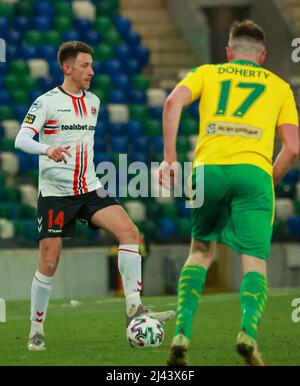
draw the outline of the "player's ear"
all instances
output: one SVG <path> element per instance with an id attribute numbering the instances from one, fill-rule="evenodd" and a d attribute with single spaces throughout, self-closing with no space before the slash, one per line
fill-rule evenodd
<path id="1" fill-rule="evenodd" d="M 62 68 L 64 75 L 70 75 L 71 73 L 71 67 L 69 63 L 63 63 L 62 66 Z"/>
<path id="2" fill-rule="evenodd" d="M 266 58 L 267 52 L 265 49 L 260 55 L 259 60 L 259 64 L 261 65 L 265 62 Z"/>
<path id="3" fill-rule="evenodd" d="M 234 56 L 232 50 L 228 47 L 226 47 L 226 50 L 227 60 L 230 62 L 234 60 Z"/>

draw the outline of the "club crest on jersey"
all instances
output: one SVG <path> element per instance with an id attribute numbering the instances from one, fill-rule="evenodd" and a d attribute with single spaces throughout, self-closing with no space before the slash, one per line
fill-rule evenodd
<path id="1" fill-rule="evenodd" d="M 91 112 L 94 117 L 97 113 L 97 110 L 94 106 L 92 107 L 91 108 Z"/>

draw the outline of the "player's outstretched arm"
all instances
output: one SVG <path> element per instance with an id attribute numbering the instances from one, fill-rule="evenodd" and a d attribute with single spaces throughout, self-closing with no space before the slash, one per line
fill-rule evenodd
<path id="1" fill-rule="evenodd" d="M 277 127 L 277 132 L 279 136 L 282 143 L 282 147 L 280 152 L 277 157 L 273 167 L 273 179 L 274 185 L 278 184 L 281 179 L 282 179 L 289 169 L 298 158 L 299 154 L 299 130 L 297 126 L 289 124 L 285 124 Z"/>

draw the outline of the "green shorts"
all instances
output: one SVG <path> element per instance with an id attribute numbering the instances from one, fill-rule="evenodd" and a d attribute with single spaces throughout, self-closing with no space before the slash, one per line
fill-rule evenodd
<path id="1" fill-rule="evenodd" d="M 249 164 L 241 164 L 237 165 L 204 165 L 204 202 L 201 207 L 192 209 L 192 238 L 201 241 L 215 241 L 225 244 L 239 253 L 265 259 L 269 257 L 274 216 L 274 193 L 272 177 L 260 168 Z M 193 189 L 196 188 L 195 168 L 192 178 Z"/>

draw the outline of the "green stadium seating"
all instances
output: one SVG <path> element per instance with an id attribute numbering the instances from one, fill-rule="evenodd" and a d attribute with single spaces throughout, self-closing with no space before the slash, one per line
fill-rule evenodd
<path id="1" fill-rule="evenodd" d="M 18 90 L 11 91 L 11 95 L 15 104 L 20 105 L 29 105 L 30 103 L 30 98 L 29 98 L 27 93 L 21 89 L 16 89 Z"/>
<path id="2" fill-rule="evenodd" d="M 5 187 L 3 191 L 4 191 L 4 196 L 7 202 L 14 203 L 19 203 L 21 200 L 21 194 L 20 190 L 14 187 Z"/>
<path id="3" fill-rule="evenodd" d="M 165 203 L 160 205 L 160 217 L 164 217 L 174 219 L 176 219 L 178 215 L 177 213 L 177 209 L 175 203 Z"/>
<path id="4" fill-rule="evenodd" d="M 183 134 L 187 136 L 197 134 L 199 133 L 199 126 L 196 120 L 189 118 L 183 120 L 181 125 L 182 125 Z"/>
<path id="5" fill-rule="evenodd" d="M 113 28 L 110 29 L 103 32 L 102 33 L 103 41 L 110 46 L 115 46 L 122 43 L 122 40 L 120 36 L 117 31 Z"/>
<path id="6" fill-rule="evenodd" d="M 113 47 L 112 47 L 109 45 L 103 43 L 96 47 L 95 47 L 93 56 L 94 58 L 94 60 L 103 61 L 112 59 L 114 55 L 113 51 Z"/>
<path id="7" fill-rule="evenodd" d="M 58 16 L 54 18 L 54 26 L 56 30 L 57 31 L 62 32 L 67 30 L 71 30 L 73 26 L 73 21 L 71 17 L 63 16 Z"/>
<path id="8" fill-rule="evenodd" d="M 20 83 L 22 86 L 23 90 L 25 90 L 28 92 L 35 90 L 36 90 L 39 88 L 38 83 L 36 79 L 34 79 L 28 75 L 25 74 L 25 75 L 20 76 L 19 81 L 20 79 Z"/>
<path id="9" fill-rule="evenodd" d="M 191 233 L 191 221 L 190 219 L 182 218 L 178 218 L 175 220 L 179 230 L 179 236 L 184 237 L 190 237 Z"/>
<path id="10" fill-rule="evenodd" d="M 101 89 L 97 88 L 93 88 L 92 91 L 95 95 L 97 95 L 101 102 L 102 103 L 106 103 L 108 99 L 107 100 L 107 95 L 105 91 Z"/>
<path id="11" fill-rule="evenodd" d="M 161 121 L 152 119 L 146 119 L 144 123 L 145 125 L 145 131 L 148 136 L 161 136 L 162 134 L 162 125 Z"/>
<path id="12" fill-rule="evenodd" d="M 143 105 L 131 105 L 130 107 L 129 105 L 130 117 L 131 120 L 144 121 L 148 118 L 149 114 L 147 106 Z"/>
<path id="13" fill-rule="evenodd" d="M 105 15 L 111 17 L 116 13 L 120 6 L 120 0 L 102 0 L 97 6 L 97 14 L 100 15 Z"/>
<path id="14" fill-rule="evenodd" d="M 73 17 L 73 12 L 71 4 L 67 1 L 53 0 L 52 1 L 54 8 L 56 16 L 57 15 L 66 17 L 71 18 Z"/>
<path id="15" fill-rule="evenodd" d="M 150 80 L 143 75 L 141 74 L 137 74 L 139 75 L 133 75 L 131 79 L 132 79 L 132 85 L 134 89 L 145 92 L 150 86 Z"/>
<path id="16" fill-rule="evenodd" d="M 6 179 L 5 174 L 4 172 L 0 170 L 0 187 L 6 186 L 5 185 L 5 181 Z"/>
<path id="17" fill-rule="evenodd" d="M 177 141 L 177 151 L 182 152 L 188 152 L 191 148 L 191 146 L 189 140 L 184 136 L 178 136 Z"/>
<path id="18" fill-rule="evenodd" d="M 33 207 L 25 204 L 20 204 L 20 217 L 23 219 L 30 219 L 35 220 L 36 216 L 36 208 Z"/>
<path id="19" fill-rule="evenodd" d="M 26 32 L 25 37 L 25 41 L 28 45 L 39 46 L 43 44 L 43 38 L 41 32 L 33 30 L 30 30 Z"/>
<path id="20" fill-rule="evenodd" d="M 12 119 L 14 118 L 14 114 L 11 108 L 7 106 L 0 106 L 0 114 L 1 120 Z"/>
<path id="21" fill-rule="evenodd" d="M 95 19 L 94 24 L 94 29 L 101 34 L 110 29 L 111 29 L 113 24 L 112 23 L 111 19 L 105 16 L 99 16 Z"/>
<path id="22" fill-rule="evenodd" d="M 1 17 L 9 19 L 13 17 L 14 15 L 14 8 L 13 4 L 11 4 L 4 2 L 0 2 L 0 15 Z"/>
<path id="23" fill-rule="evenodd" d="M 26 226 L 22 221 L 18 220 L 13 220 L 12 222 L 14 226 L 15 234 L 15 236 L 21 238 L 25 238 L 26 230 Z"/>
<path id="24" fill-rule="evenodd" d="M 28 66 L 26 62 L 26 61 L 19 59 L 20 60 L 15 60 L 10 62 L 10 73 L 13 75 L 18 76 L 25 73 L 28 73 Z"/>
<path id="25" fill-rule="evenodd" d="M 54 46 L 58 46 L 62 43 L 62 39 L 61 34 L 57 31 L 54 30 L 50 31 L 44 32 L 43 38 L 44 36 L 44 42 L 42 43 Z"/>
<path id="26" fill-rule="evenodd" d="M 19 85 L 19 81 L 16 75 L 9 74 L 4 77 L 4 82 L 7 90 L 9 91 L 13 91 L 17 89 Z M 1 119 L 4 119 L 6 118 L 2 118 L 2 116 L 1 115 Z"/>
<path id="27" fill-rule="evenodd" d="M 95 75 L 93 79 L 93 84 L 95 88 L 98 88 L 102 90 L 106 93 L 111 90 L 111 89 L 113 85 L 111 78 L 107 75 L 105 74 L 101 74 L 99 75 Z"/>
<path id="28" fill-rule="evenodd" d="M 15 141 L 12 139 L 8 139 L 10 138 L 2 137 L 4 138 L 0 138 L 0 151 L 16 152 L 15 148 L 14 143 Z"/>
<path id="29" fill-rule="evenodd" d="M 28 17 L 29 18 L 33 16 L 34 14 L 34 10 L 32 5 L 30 1 L 22 0 L 23 1 L 19 1 L 16 5 L 16 13 L 20 16 Z"/>
<path id="30" fill-rule="evenodd" d="M 28 172 L 27 171 L 26 176 L 30 181 L 33 185 L 37 187 L 38 186 L 39 174 L 38 170 L 32 170 Z"/>

